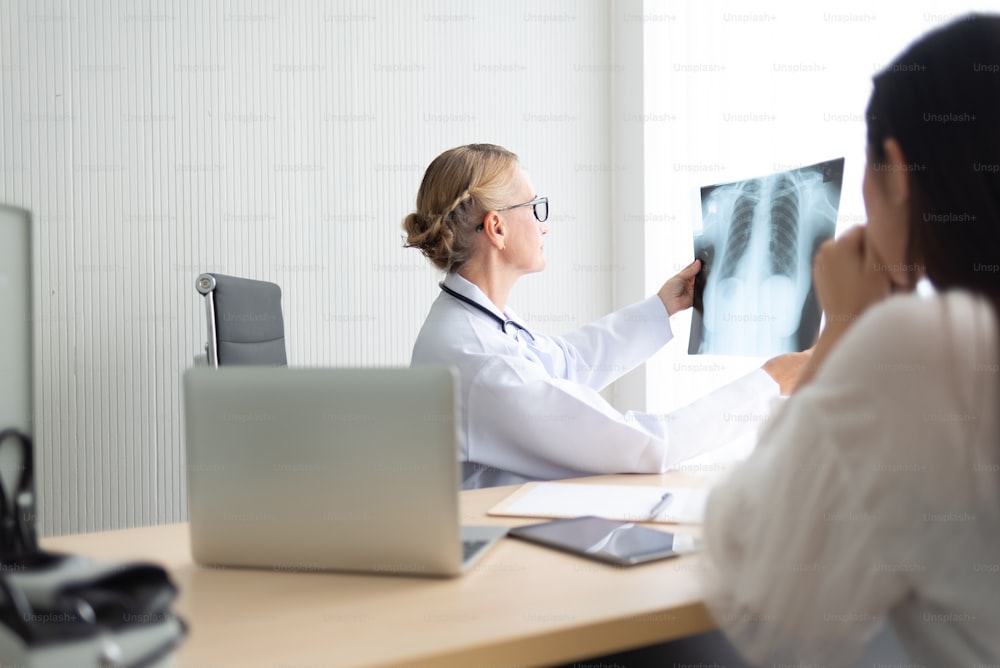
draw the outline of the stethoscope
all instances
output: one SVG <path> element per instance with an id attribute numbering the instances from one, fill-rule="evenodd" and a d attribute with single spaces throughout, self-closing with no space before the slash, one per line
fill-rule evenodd
<path id="1" fill-rule="evenodd" d="M 475 308 L 484 313 L 494 320 L 500 325 L 501 331 L 508 335 L 512 334 L 516 337 L 519 331 L 527 335 L 531 342 L 535 343 L 535 338 L 529 330 L 512 319 L 506 319 L 502 318 L 488 308 L 449 288 L 443 282 L 438 284 L 442 291 L 455 298 Z M 509 325 L 514 330 L 508 330 Z"/>

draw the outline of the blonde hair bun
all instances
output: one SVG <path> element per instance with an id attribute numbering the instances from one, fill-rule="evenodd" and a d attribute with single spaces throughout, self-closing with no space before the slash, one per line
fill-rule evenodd
<path id="1" fill-rule="evenodd" d="M 432 161 L 425 172 L 417 197 L 416 210 L 405 217 L 401 225 L 406 234 L 405 246 L 419 249 L 437 268 L 450 273 L 458 270 L 471 256 L 476 228 L 486 213 L 501 207 L 513 180 L 518 159 L 515 154 L 499 146 L 488 144 L 470 144 L 445 151 Z"/>

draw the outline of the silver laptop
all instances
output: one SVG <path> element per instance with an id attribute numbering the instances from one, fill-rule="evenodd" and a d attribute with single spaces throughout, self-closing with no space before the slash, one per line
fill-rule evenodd
<path id="1" fill-rule="evenodd" d="M 184 373 L 184 395 L 189 516 L 193 558 L 201 564 L 267 568 L 284 571 L 345 571 L 413 575 L 455 575 L 467 569 L 506 532 L 506 527 L 459 527 L 459 466 L 457 444 L 457 376 L 449 366 L 410 367 L 369 369 L 252 367 L 192 368 Z"/>

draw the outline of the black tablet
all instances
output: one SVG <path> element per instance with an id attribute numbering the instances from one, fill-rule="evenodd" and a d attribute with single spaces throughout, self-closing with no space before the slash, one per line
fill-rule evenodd
<path id="1" fill-rule="evenodd" d="M 688 536 L 681 536 L 631 523 L 590 516 L 584 516 L 513 528 L 507 535 L 586 557 L 621 566 L 627 566 L 674 557 L 694 550 L 694 540 Z"/>

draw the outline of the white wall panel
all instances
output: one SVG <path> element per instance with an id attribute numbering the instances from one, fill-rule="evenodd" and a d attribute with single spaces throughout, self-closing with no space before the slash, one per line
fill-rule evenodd
<path id="1" fill-rule="evenodd" d="M 548 271 L 522 280 L 511 301 L 540 330 L 562 332 L 611 308 L 610 93 L 608 3 L 603 1 L 280 2 L 0 0 L 0 200 L 32 209 L 36 223 L 36 403 L 41 525 L 48 535 L 183 520 L 186 514 L 179 376 L 205 342 L 203 305 L 193 286 L 196 274 L 209 270 L 277 281 L 282 287 L 291 365 L 406 365 L 413 339 L 436 290 L 437 275 L 415 250 L 402 249 L 399 222 L 412 207 L 424 166 L 444 148 L 475 141 L 499 142 L 520 154 L 540 193 L 551 197 Z"/>

